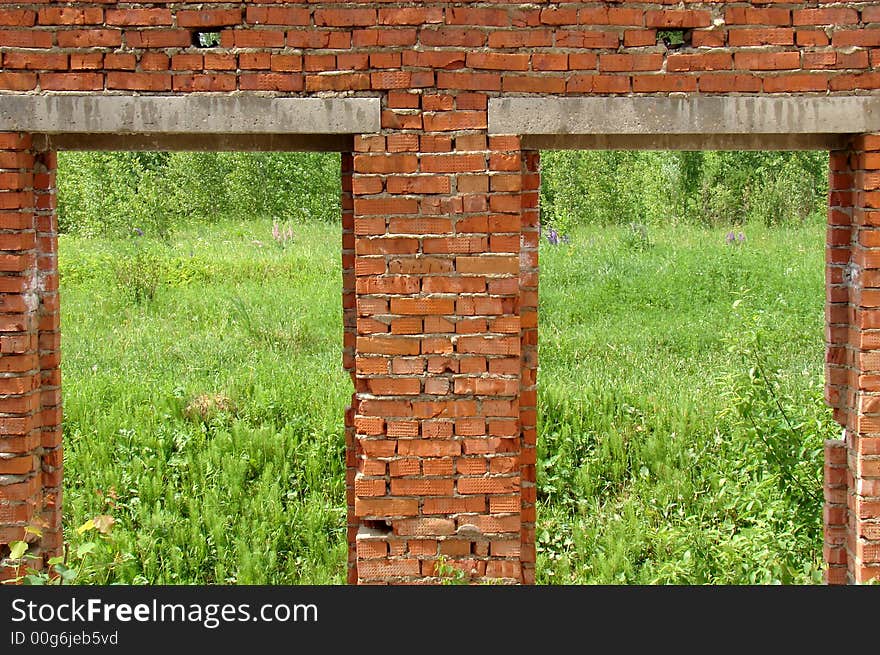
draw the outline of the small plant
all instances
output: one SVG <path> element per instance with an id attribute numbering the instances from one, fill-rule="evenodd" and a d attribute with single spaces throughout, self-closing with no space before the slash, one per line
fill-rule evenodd
<path id="1" fill-rule="evenodd" d="M 546 239 L 550 245 L 556 246 L 562 243 L 568 244 L 570 242 L 570 238 L 567 234 L 562 234 L 554 227 L 548 227 L 546 234 Z"/>
<path id="2" fill-rule="evenodd" d="M 280 225 L 278 221 L 273 222 L 272 236 L 274 241 L 278 246 L 282 250 L 292 243 L 294 236 L 293 227 L 289 224 L 286 226 Z"/>
<path id="3" fill-rule="evenodd" d="M 156 246 L 149 243 L 143 239 L 144 232 L 138 228 L 134 228 L 133 237 L 128 248 L 114 263 L 115 282 L 122 295 L 139 305 L 148 303 L 154 299 L 162 282 L 164 265 L 164 259 Z"/>
<path id="4" fill-rule="evenodd" d="M 658 44 L 662 43 L 668 48 L 673 49 L 681 47 L 687 43 L 685 30 L 681 29 L 666 29 L 664 30 L 658 30 L 656 34 L 657 42 Z"/>
<path id="5" fill-rule="evenodd" d="M 64 555 L 50 558 L 46 561 L 47 568 L 27 566 L 27 561 L 38 561 L 42 556 L 28 553 L 29 545 L 27 541 L 14 541 L 9 544 L 9 559 L 17 562 L 16 576 L 7 582 L 11 584 L 37 585 L 106 584 L 112 569 L 118 564 L 131 558 L 115 555 L 109 558 L 113 549 L 109 541 L 115 519 L 109 515 L 98 515 L 90 519 L 76 530 L 79 536 L 93 531 L 97 533 L 97 539 L 78 544 L 74 549 L 68 541 L 64 545 Z M 42 530 L 33 526 L 28 526 L 25 532 L 38 538 L 42 537 Z"/>
<path id="6" fill-rule="evenodd" d="M 734 233 L 733 231 L 729 231 L 726 235 L 725 239 L 725 243 L 730 246 L 737 246 L 744 245 L 746 240 L 746 235 L 742 232 Z"/>
<path id="7" fill-rule="evenodd" d="M 197 47 L 206 48 L 210 48 L 220 46 L 221 38 L 220 32 L 214 31 L 198 31 L 194 33 L 193 45 Z"/>
<path id="8" fill-rule="evenodd" d="M 624 229 L 621 238 L 621 244 L 626 250 L 642 252 L 652 247 L 653 243 L 649 235 L 648 229 L 646 225 L 639 223 L 629 223 Z"/>
<path id="9" fill-rule="evenodd" d="M 470 576 L 462 569 L 454 566 L 449 558 L 441 554 L 435 562 L 435 571 L 437 576 L 441 578 L 441 585 L 467 585 L 470 581 Z"/>

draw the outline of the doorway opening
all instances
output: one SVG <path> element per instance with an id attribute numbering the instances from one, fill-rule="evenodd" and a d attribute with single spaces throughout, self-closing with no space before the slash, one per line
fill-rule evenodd
<path id="1" fill-rule="evenodd" d="M 343 336 L 351 319 L 339 307 L 346 290 L 345 235 L 352 233 L 345 154 L 318 152 L 245 152 L 71 151 L 59 153 L 58 195 L 60 292 L 63 332 L 64 528 L 80 583 L 189 584 L 344 584 L 347 558 L 345 428 L 342 420 L 353 388 L 340 364 L 344 355 Z"/>
<path id="2" fill-rule="evenodd" d="M 824 260 L 828 181 L 828 152 L 636 151 L 545 151 L 541 153 L 540 344 L 536 546 L 538 583 L 734 584 L 822 582 L 822 441 L 841 432 L 824 401 Z"/>

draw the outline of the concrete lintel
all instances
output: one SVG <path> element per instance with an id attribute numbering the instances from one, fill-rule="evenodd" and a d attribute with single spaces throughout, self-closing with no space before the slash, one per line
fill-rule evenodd
<path id="1" fill-rule="evenodd" d="M 380 100 L 376 98 L 297 98 L 234 94 L 171 96 L 49 95 L 4 94 L 0 96 L 0 131 L 18 131 L 49 134 L 74 133 L 97 134 L 357 134 L 378 132 L 380 128 Z"/>
<path id="2" fill-rule="evenodd" d="M 346 134 L 107 134 L 58 133 L 54 134 L 38 134 L 34 136 L 34 145 L 39 150 L 176 151 L 284 151 L 345 152 L 353 150 L 353 136 Z"/>
<path id="3" fill-rule="evenodd" d="M 862 133 L 880 131 L 880 95 L 867 96 L 763 96 L 580 97 L 574 98 L 552 97 L 537 98 L 517 97 L 490 99 L 488 114 L 489 134 L 550 135 L 823 135 Z"/>
<path id="4" fill-rule="evenodd" d="M 674 150 L 687 151 L 710 150 L 758 150 L 762 151 L 831 150 L 843 148 L 850 137 L 844 134 L 615 134 L 609 135 L 581 134 L 569 135 L 523 135 L 521 141 L 523 149 L 538 150 L 563 150 L 567 149 L 592 150 Z"/>

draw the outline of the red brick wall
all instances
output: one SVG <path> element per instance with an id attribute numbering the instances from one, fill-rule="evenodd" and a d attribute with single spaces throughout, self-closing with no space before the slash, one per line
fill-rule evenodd
<path id="1" fill-rule="evenodd" d="M 36 541 L 35 551 L 48 556 L 56 555 L 60 547 L 61 457 L 59 348 L 55 206 L 55 157 L 53 153 L 37 152 L 32 149 L 30 135 L 0 133 L 0 301 L 0 558 L 7 553 L 1 552 L 11 540 Z M 0 566 L 0 581 L 12 576 L 14 570 Z M 29 525 L 42 531 L 42 540 L 24 530 Z"/>
<path id="2" fill-rule="evenodd" d="M 826 395 L 845 431 L 845 441 L 826 443 L 825 494 L 826 555 L 829 582 L 861 582 L 880 577 L 880 228 L 880 135 L 864 135 L 854 139 L 848 149 L 831 153 L 831 164 L 828 251 L 828 385 Z"/>
<path id="3" fill-rule="evenodd" d="M 570 94 L 780 92 L 837 92 L 878 88 L 877 62 L 880 45 L 880 7 L 875 3 L 774 3 L 695 2 L 671 9 L 652 2 L 520 4 L 506 2 L 412 3 L 153 2 L 121 5 L 107 0 L 98 2 L 4 4 L 0 10 L 0 48 L 3 52 L 0 88 L 15 91 L 112 91 L 177 92 L 242 90 L 305 93 L 324 91 L 386 91 L 428 88 L 482 92 Z M 669 49 L 657 45 L 657 30 L 683 27 L 690 47 Z M 221 49 L 192 48 L 195 30 L 220 31 Z M 444 129 L 452 117 L 432 116 L 424 126 L 425 130 Z M 455 127 L 480 127 L 476 116 L 454 118 Z"/>
<path id="4" fill-rule="evenodd" d="M 534 580 L 537 330 L 538 154 L 522 150 L 518 136 L 487 136 L 487 100 L 503 95 L 862 93 L 880 88 L 880 7 L 875 3 L 690 3 L 672 8 L 659 3 L 474 3 L 297 2 L 116 3 L 102 2 L 0 4 L 0 93 L 120 93 L 263 92 L 287 96 L 326 94 L 377 96 L 382 102 L 381 133 L 356 136 L 350 153 L 342 154 L 344 363 L 356 387 L 346 419 L 350 582 L 374 583 L 431 581 L 439 555 L 469 573 L 527 583 Z M 43 516 L 49 525 L 40 547 L 51 554 L 60 544 L 60 401 L 51 154 L 34 151 L 28 135 L 0 135 L 0 454 L 0 479 L 0 543 L 21 537 L 24 526 Z M 868 139 L 832 156 L 828 281 L 828 399 L 849 431 L 849 555 L 841 555 L 839 524 L 828 518 L 828 562 L 850 565 L 849 580 L 864 580 L 876 558 L 876 451 L 871 449 L 871 324 L 871 295 L 848 277 L 870 252 L 872 231 L 858 223 L 873 206 L 875 164 Z M 829 455 L 829 500 L 838 519 L 841 493 L 838 454 Z M 195 30 L 220 31 L 219 48 L 193 47 Z M 682 28 L 682 47 L 665 46 L 657 30 Z M 829 582 L 844 579 L 839 568 L 829 571 Z"/>

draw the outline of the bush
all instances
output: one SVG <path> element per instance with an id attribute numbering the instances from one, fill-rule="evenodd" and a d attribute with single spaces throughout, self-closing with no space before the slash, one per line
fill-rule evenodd
<path id="1" fill-rule="evenodd" d="M 340 216 L 340 157 L 333 153 L 188 153 L 64 152 L 59 157 L 58 195 L 60 232 L 93 237 L 99 236 L 122 237 L 139 230 L 149 237 L 167 238 L 175 229 L 194 224 L 213 224 L 228 218 L 274 218 L 280 220 L 338 221 Z"/>
<path id="2" fill-rule="evenodd" d="M 541 221 L 563 233 L 568 233 L 577 225 L 588 223 L 610 225 L 677 223 L 682 222 L 713 227 L 757 221 L 766 225 L 795 224 L 824 220 L 827 189 L 827 152 L 742 152 L 582 151 L 546 151 L 542 156 Z"/>

